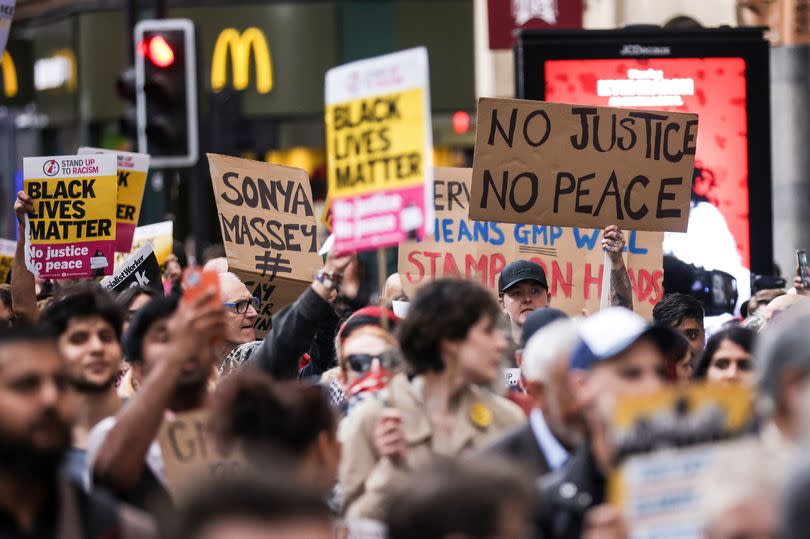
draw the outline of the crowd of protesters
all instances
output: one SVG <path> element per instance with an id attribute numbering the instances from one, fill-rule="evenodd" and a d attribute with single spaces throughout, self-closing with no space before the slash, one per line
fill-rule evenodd
<path id="1" fill-rule="evenodd" d="M 407 299 L 395 274 L 378 293 L 369 293 L 357 256 L 328 254 L 313 281 L 294 303 L 274 315 L 270 332 L 259 340 L 253 328 L 259 302 L 221 257 L 205 265 L 218 273 L 219 286 L 186 300 L 180 279 L 188 261 L 179 248 L 166 267 L 164 294 L 137 285 L 115 296 L 95 282 L 39 282 L 25 267 L 22 247 L 18 248 L 10 285 L 0 291 L 0 430 L 0 537 L 325 538 L 329 537 L 452 538 L 618 538 L 631 536 L 622 509 L 609 503 L 606 483 L 616 468 L 616 450 L 608 433 L 608 413 L 619 399 L 697 383 L 746 386 L 757 395 L 757 459 L 749 463 L 752 473 L 725 470 L 704 536 L 714 538 L 800 536 L 805 533 L 810 490 L 810 471 L 801 457 L 810 424 L 807 376 L 810 368 L 810 301 L 798 275 L 791 290 L 760 290 L 747 302 L 746 318 L 738 317 L 708 335 L 702 303 L 690 294 L 670 293 L 654 307 L 652 323 L 633 312 L 632 287 L 623 259 L 624 235 L 615 225 L 603 230 L 602 245 L 610 265 L 610 308 L 574 318 L 555 308 L 543 267 L 531 261 L 511 261 L 498 276 L 497 295 L 470 281 L 442 279 L 426 284 Z M 187 497 L 174 497 L 158 437 L 163 422 L 185 412 L 207 410 L 209 434 L 221 448 L 239 447 L 245 461 L 242 472 L 224 477 L 203 477 Z M 30 200 L 21 192 L 15 206 L 22 238 Z M 520 384 L 506 386 L 503 370 L 519 367 Z"/>

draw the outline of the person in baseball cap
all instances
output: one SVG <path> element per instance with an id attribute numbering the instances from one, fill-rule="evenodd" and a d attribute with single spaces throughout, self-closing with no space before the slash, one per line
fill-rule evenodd
<path id="1" fill-rule="evenodd" d="M 549 304 L 550 298 L 545 271 L 539 264 L 526 260 L 518 260 L 507 265 L 501 273 L 498 281 L 499 303 L 503 311 L 509 319 L 511 327 L 512 336 L 515 343 L 520 343 L 523 326 L 529 314 L 538 309 L 545 307 Z"/>
<path id="2" fill-rule="evenodd" d="M 587 438 L 574 453 L 561 473 L 541 484 L 541 499 L 545 500 L 538 523 L 548 537 L 581 537 L 586 530 L 587 513 L 593 511 L 618 515 L 616 507 L 605 505 L 606 481 L 613 469 L 612 445 L 608 434 L 607 425 L 616 401 L 623 396 L 653 393 L 664 388 L 671 381 L 667 378 L 666 359 L 668 350 L 679 336 L 671 328 L 650 325 L 641 317 L 622 307 L 612 307 L 586 318 L 578 325 L 579 343 L 574 347 L 569 364 L 569 382 L 576 404 L 583 416 Z"/>

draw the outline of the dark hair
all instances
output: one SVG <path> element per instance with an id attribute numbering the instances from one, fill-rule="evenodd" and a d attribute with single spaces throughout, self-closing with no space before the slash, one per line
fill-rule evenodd
<path id="1" fill-rule="evenodd" d="M 697 380 L 701 380 L 705 379 L 713 357 L 720 345 L 724 340 L 728 340 L 738 345 L 750 354 L 753 349 L 756 335 L 753 331 L 747 328 L 737 326 L 721 330 L 713 335 L 709 340 L 702 356 L 695 370 L 693 378 Z"/>
<path id="2" fill-rule="evenodd" d="M 139 362 L 143 360 L 142 353 L 142 344 L 144 336 L 155 322 L 170 317 L 175 311 L 178 304 L 178 298 L 175 296 L 161 296 L 153 299 L 135 314 L 124 338 L 124 351 L 126 360 L 131 363 Z"/>
<path id="3" fill-rule="evenodd" d="M 10 285 L 6 284 L 0 284 L 0 301 L 2 301 L 3 305 L 8 308 L 12 308 L 12 298 L 11 289 Z"/>
<path id="4" fill-rule="evenodd" d="M 146 295 L 150 298 L 154 298 L 158 295 L 158 291 L 153 288 L 138 285 L 127 288 L 116 297 L 116 303 L 124 309 L 128 309 L 135 300 L 135 299 L 141 295 Z"/>
<path id="5" fill-rule="evenodd" d="M 21 343 L 55 343 L 56 338 L 54 334 L 39 324 L 33 324 L 24 321 L 12 328 L 6 325 L 0 325 L 0 349 L 4 346 Z"/>
<path id="6" fill-rule="evenodd" d="M 690 349 L 690 344 L 686 337 L 674 330 L 672 337 L 667 348 L 664 352 L 667 378 L 671 381 L 675 381 L 678 379 L 676 366 Z"/>
<path id="7" fill-rule="evenodd" d="M 492 295 L 480 285 L 469 281 L 453 279 L 439 279 L 421 287 L 412 301 L 408 315 L 400 325 L 398 333 L 402 352 L 414 375 L 431 371 L 440 373 L 445 367 L 441 354 L 441 340 L 446 339 L 457 341 L 463 340 L 467 335 L 471 327 L 487 315 L 497 322 L 500 311 Z"/>
<path id="8" fill-rule="evenodd" d="M 241 517 L 252 521 L 270 524 L 286 522 L 301 519 L 310 522 L 323 522 L 325 526 L 330 526 L 330 513 L 321 491 L 288 477 L 279 470 L 271 470 L 270 473 L 254 474 L 243 474 L 211 482 L 195 489 L 176 514 L 177 519 L 168 519 L 171 532 L 168 537 L 180 539 L 195 539 L 209 526 L 218 522 Z"/>
<path id="9" fill-rule="evenodd" d="M 172 254 L 174 254 L 181 268 L 185 269 L 188 265 L 188 261 L 184 244 L 178 240 L 173 240 L 172 249 Z"/>
<path id="10" fill-rule="evenodd" d="M 488 539 L 496 536 L 506 506 L 524 507 L 524 514 L 529 512 L 532 499 L 531 492 L 518 472 L 504 461 L 478 457 L 474 459 L 461 459 L 439 458 L 425 468 L 412 474 L 398 486 L 388 499 L 385 516 L 389 539 L 440 539 L 456 534 L 473 539 Z"/>
<path id="11" fill-rule="evenodd" d="M 222 381 L 217 390 L 212 410 L 211 426 L 219 441 L 227 446 L 234 442 L 242 442 L 247 450 L 265 453 L 268 447 L 295 457 L 301 456 L 315 443 L 322 432 L 333 432 L 336 427 L 336 418 L 327 397 L 319 386 L 295 382 L 276 382 L 268 375 L 257 369 L 242 369 Z"/>
<path id="12" fill-rule="evenodd" d="M 681 324 L 684 320 L 692 318 L 698 320 L 702 327 L 704 319 L 704 309 L 702 304 L 695 298 L 686 294 L 678 293 L 673 293 L 665 296 L 653 309 L 653 318 L 656 324 L 662 325 L 673 328 Z"/>
<path id="13" fill-rule="evenodd" d="M 67 294 L 56 299 L 42 311 L 40 320 L 45 330 L 51 332 L 56 338 L 66 331 L 71 320 L 92 317 L 99 317 L 110 325 L 115 332 L 117 339 L 121 340 L 123 317 L 122 311 L 108 291 L 95 282 L 84 282 L 73 285 Z"/>

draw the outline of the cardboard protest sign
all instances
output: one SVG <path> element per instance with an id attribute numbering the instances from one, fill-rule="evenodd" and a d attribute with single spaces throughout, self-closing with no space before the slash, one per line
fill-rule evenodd
<path id="1" fill-rule="evenodd" d="M 144 246 L 133 253 L 121 264 L 117 265 L 113 276 L 103 279 L 100 285 L 119 293 L 133 286 L 139 286 L 152 288 L 162 293 L 163 289 L 160 268 L 151 243 L 147 242 Z"/>
<path id="2" fill-rule="evenodd" d="M 119 252 L 128 253 L 132 248 L 133 235 L 139 218 L 149 166 L 150 155 L 146 154 L 108 150 L 90 147 L 81 147 L 78 151 L 78 155 L 105 153 L 112 153 L 117 156 L 118 166 L 118 180 L 116 222 L 116 241 L 115 250 Z"/>
<path id="3" fill-rule="evenodd" d="M 630 536 L 639 538 L 668 537 L 701 538 L 707 523 L 710 497 L 717 495 L 717 486 L 728 480 L 729 469 L 738 475 L 752 468 L 751 463 L 765 461 L 760 441 L 749 436 L 754 418 L 754 398 L 750 390 L 742 386 L 716 386 L 676 387 L 651 395 L 620 399 L 614 410 L 610 433 L 621 465 L 610 479 L 609 488 L 610 502 L 622 508 L 629 527 Z"/>
<path id="4" fill-rule="evenodd" d="M 258 311 L 258 316 L 254 323 L 254 331 L 258 339 L 263 339 L 272 327 L 272 316 L 284 307 L 293 303 L 304 292 L 311 282 L 274 279 L 256 273 L 230 268 L 228 269 L 238 276 L 247 287 L 252 296 L 260 298 L 261 305 Z"/>
<path id="5" fill-rule="evenodd" d="M 8 239 L 0 239 L 0 284 L 10 283 L 10 279 L 16 250 L 16 242 Z"/>
<path id="6" fill-rule="evenodd" d="M 411 236 L 419 238 L 431 233 L 433 221 L 430 185 L 432 169 L 432 132 L 427 50 L 422 47 L 351 63 L 328 70 L 326 78 L 326 104 L 325 119 L 328 157 L 329 207 L 336 252 L 368 250 L 395 245 Z"/>
<path id="7" fill-rule="evenodd" d="M 523 100 L 481 98 L 478 103 L 477 128 L 470 212 L 470 219 L 534 224 L 602 228 L 611 224 L 630 230 L 687 232 L 698 123 L 696 114 L 572 105 Z"/>
<path id="8" fill-rule="evenodd" d="M 508 263 L 520 259 L 534 260 L 545 269 L 553 305 L 571 315 L 579 315 L 583 308 L 593 312 L 599 309 L 602 290 L 604 256 L 600 246 L 601 229 L 565 228 L 558 226 L 516 225 L 494 222 L 470 221 L 467 216 L 470 203 L 471 169 L 436 168 L 434 174 L 436 221 L 433 238 L 421 242 L 411 241 L 400 246 L 398 268 L 405 291 L 410 297 L 419 284 L 441 277 L 461 277 L 475 280 L 496 293 L 498 275 Z M 654 305 L 663 298 L 663 233 L 624 231 L 627 242 L 625 259 L 633 289 L 634 310 L 649 319 Z"/>
<path id="9" fill-rule="evenodd" d="M 136 251 L 151 242 L 159 266 L 163 266 L 173 250 L 173 221 L 165 221 L 161 222 L 137 227 L 134 232 L 132 242 L 132 252 Z M 117 268 L 126 258 L 129 253 L 117 253 L 115 259 Z"/>
<path id="10" fill-rule="evenodd" d="M 221 231 L 230 270 L 236 272 L 256 297 L 261 299 L 260 316 L 254 325 L 258 333 L 264 334 L 269 328 L 269 320 L 275 312 L 295 300 L 311 281 L 323 262 L 318 252 L 317 225 L 309 181 L 305 170 L 208 153 L 209 164 Z"/>
<path id="11" fill-rule="evenodd" d="M 164 421 L 158 433 L 158 440 L 164 460 L 167 485 L 174 500 L 180 499 L 194 487 L 195 483 L 211 478 L 225 477 L 237 474 L 246 464 L 241 452 L 237 446 L 226 451 L 217 444 L 210 432 L 208 422 L 209 410 L 199 410 L 178 415 Z"/>
<path id="12" fill-rule="evenodd" d="M 116 177 L 117 163 L 114 155 L 99 154 L 90 156 L 65 156 L 24 158 L 24 190 L 33 200 L 34 212 L 27 217 L 26 230 L 26 265 L 30 271 L 41 278 L 63 279 L 112 275 L 116 230 L 115 224 L 117 181 Z"/>

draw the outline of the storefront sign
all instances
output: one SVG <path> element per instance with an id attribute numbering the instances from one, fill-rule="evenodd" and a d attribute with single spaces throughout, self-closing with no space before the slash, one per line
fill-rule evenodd
<path id="1" fill-rule="evenodd" d="M 219 35 L 214 48 L 211 69 L 211 87 L 216 93 L 226 88 L 228 76 L 227 69 L 229 57 L 233 80 L 232 85 L 235 90 L 241 91 L 247 89 L 249 85 L 251 66 L 251 56 L 254 61 L 256 84 L 256 89 L 259 94 L 268 94 L 273 87 L 272 60 L 269 47 L 264 33 L 259 28 L 251 27 L 240 34 L 238 30 L 231 28 L 224 29 Z"/>

